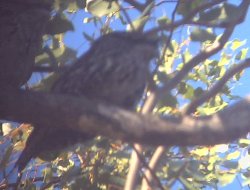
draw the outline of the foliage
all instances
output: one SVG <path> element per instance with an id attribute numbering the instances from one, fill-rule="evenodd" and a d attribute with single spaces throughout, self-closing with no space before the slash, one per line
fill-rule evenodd
<path id="1" fill-rule="evenodd" d="M 90 1 L 80 0 L 55 0 L 51 21 L 48 26 L 47 33 L 44 37 L 44 46 L 50 50 L 43 50 L 36 58 L 36 66 L 42 68 L 49 65 L 53 68 L 60 68 L 73 62 L 77 57 L 77 50 L 72 48 L 67 36 L 72 30 L 79 32 L 78 26 L 83 24 L 82 37 L 91 44 L 97 36 L 117 30 L 155 30 L 158 34 L 161 40 L 159 48 L 159 58 L 152 63 L 152 75 L 155 83 L 151 85 L 157 88 L 168 86 L 176 76 L 200 54 L 214 49 L 218 43 L 222 43 L 222 38 L 227 38 L 223 47 L 208 55 L 204 54 L 197 63 L 192 65 L 187 72 L 182 74 L 181 80 L 156 100 L 153 109 L 154 113 L 165 115 L 178 115 L 184 112 L 190 103 L 208 93 L 218 81 L 222 80 L 228 70 L 247 58 L 248 50 L 245 39 L 231 39 L 227 36 L 223 36 L 230 27 L 234 28 L 240 21 L 239 17 L 243 17 L 244 7 L 234 4 L 233 1 L 203 0 L 188 1 L 180 0 L 173 3 L 169 1 L 146 1 L 145 4 L 129 0 L 122 2 L 103 0 Z M 109 140 L 103 137 L 98 137 L 93 140 L 82 145 L 78 145 L 60 154 L 60 156 L 51 162 L 47 162 L 37 159 L 25 169 L 22 181 L 25 189 L 34 189 L 40 187 L 44 189 L 52 189 L 56 188 L 65 189 L 123 189 L 129 168 L 130 155 L 132 151 L 132 146 Z M 219 145 L 212 147 L 199 146 L 189 147 L 171 147 L 165 150 L 157 164 L 156 175 L 161 184 L 158 188 L 171 189 L 190 189 L 217 188 L 229 185 L 237 179 L 244 187 L 250 183 L 249 178 L 250 172 L 248 168 L 250 161 L 248 153 L 250 142 L 246 137 L 236 142 L 226 145 Z M 5 178 L 10 186 L 14 183 L 17 174 L 13 171 L 8 177 L 7 174 L 17 157 L 16 153 L 24 147 L 25 141 L 31 129 L 30 125 L 22 124 L 17 128 L 6 124 L 2 126 L 1 149 L 0 158 L 1 177 Z M 239 98 L 232 93 L 232 89 L 238 84 L 245 71 L 241 70 L 220 87 L 213 95 L 204 101 L 192 113 L 197 116 L 213 114 L 229 105 L 233 101 Z M 49 75 L 41 75 L 41 81 L 30 80 L 30 87 L 44 92 L 54 81 L 57 74 L 50 73 Z M 154 153 L 155 148 L 145 147 L 142 153 L 143 165 L 139 173 L 139 183 L 143 178 L 143 173 L 147 168 L 147 163 Z M 145 98 L 138 107 L 140 111 L 147 98 Z M 82 22 L 78 23 L 74 18 L 79 17 L 80 14 Z M 148 92 L 152 92 L 152 88 L 148 88 Z M 80 44 L 86 46 L 85 41 Z M 138 185 L 138 189 L 142 186 Z"/>

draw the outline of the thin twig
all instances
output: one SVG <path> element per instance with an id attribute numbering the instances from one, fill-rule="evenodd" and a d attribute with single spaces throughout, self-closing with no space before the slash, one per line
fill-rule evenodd
<path id="1" fill-rule="evenodd" d="M 143 178 L 148 180 L 142 180 L 142 188 L 140 189 L 144 190 L 149 189 L 153 181 L 153 180 L 157 181 L 159 180 L 156 175 L 155 176 L 154 170 L 157 164 L 156 164 L 158 160 L 159 160 L 165 149 L 161 146 L 157 148 L 152 157 L 150 160 L 149 164 L 146 171 L 145 172 L 145 178 Z M 169 46 L 170 45 L 174 30 L 174 28 L 173 27 L 170 31 L 170 33 L 165 46 L 161 57 L 159 61 L 159 63 L 161 63 L 163 62 L 167 49 Z M 175 19 L 175 16 L 180 3 L 180 1 L 178 1 L 172 14 L 171 22 L 174 23 Z M 152 110 L 156 103 L 157 99 L 157 94 L 153 94 L 151 95 L 153 99 L 152 101 L 151 99 L 151 110 Z M 158 186 L 160 185 L 158 184 L 157 184 Z M 161 64 L 157 64 L 159 65 Z M 147 106 L 149 106 L 148 104 Z"/>
<path id="2" fill-rule="evenodd" d="M 184 110 L 184 114 L 190 114 L 194 112 L 197 108 L 197 107 L 201 105 L 209 99 L 217 94 L 228 81 L 231 77 L 248 67 L 250 67 L 250 58 L 248 58 L 241 63 L 229 69 L 221 79 L 216 83 L 206 92 L 198 98 L 191 102 L 186 110 L 185 112 Z"/>
<path id="3" fill-rule="evenodd" d="M 192 19 L 198 12 L 208 9 L 206 8 L 211 8 L 211 7 L 221 3 L 227 0 L 216 0 L 211 2 L 205 3 L 203 4 L 194 9 L 187 15 L 182 19 L 178 21 L 169 23 L 166 23 L 166 24 L 150 30 L 149 29 L 148 33 L 153 33 L 153 34 L 160 31 L 164 30 L 169 31 L 167 30 L 171 30 L 185 24 L 188 24 L 189 21 L 190 23 Z"/>
<path id="4" fill-rule="evenodd" d="M 135 151 L 140 161 L 143 165 L 150 173 L 152 177 L 156 182 L 157 187 L 162 190 L 164 190 L 163 186 L 162 186 L 160 181 L 155 172 L 152 168 L 150 168 L 148 164 L 145 160 L 143 156 L 142 156 L 140 152 L 138 152 L 136 147 L 133 147 L 133 148 Z M 144 173 L 144 177 L 145 177 L 147 182 L 149 186 L 149 188 L 152 182 L 152 180 L 149 180 L 148 175 L 147 177 Z"/>
<path id="5" fill-rule="evenodd" d="M 142 12 L 145 8 L 146 6 L 144 4 L 137 2 L 139 1 L 131 0 L 124 0 L 125 2 L 131 5 L 137 9 L 138 10 Z"/>

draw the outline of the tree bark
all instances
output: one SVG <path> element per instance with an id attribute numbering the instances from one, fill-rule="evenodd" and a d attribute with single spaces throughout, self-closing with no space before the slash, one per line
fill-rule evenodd
<path id="1" fill-rule="evenodd" d="M 118 139 L 129 142 L 136 142 L 149 145 L 165 145 L 169 146 L 174 145 L 186 146 L 191 145 L 211 145 L 230 142 L 244 135 L 250 131 L 250 96 L 216 114 L 209 116 L 196 117 L 188 116 L 173 117 L 152 115 L 151 114 L 143 115 L 133 112 L 127 111 L 111 105 L 106 105 L 100 102 L 93 102 L 83 97 L 78 97 L 20 90 L 2 89 L 0 93 L 0 115 L 1 119 L 9 120 L 19 122 L 31 123 L 38 126 L 60 127 L 85 132 L 92 134 L 101 135 L 114 139 Z"/>

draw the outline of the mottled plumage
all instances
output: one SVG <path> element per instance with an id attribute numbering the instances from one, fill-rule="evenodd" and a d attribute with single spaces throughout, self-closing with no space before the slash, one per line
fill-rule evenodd
<path id="1" fill-rule="evenodd" d="M 141 97 L 143 93 L 149 74 L 149 63 L 152 58 L 156 56 L 157 48 L 157 41 L 139 32 L 133 32 L 129 33 L 125 32 L 115 32 L 101 37 L 95 41 L 89 51 L 81 57 L 79 59 L 76 63 L 72 65 L 70 69 L 64 73 L 54 85 L 50 91 L 54 93 L 75 95 L 76 96 L 84 96 L 92 100 L 97 100 L 109 104 L 119 106 L 125 109 L 133 110 Z M 73 144 L 87 140 L 94 137 L 91 135 L 77 132 L 67 129 L 55 128 L 57 127 L 49 128 L 45 126 L 38 127 L 35 127 L 27 141 L 26 146 L 21 155 L 17 163 L 20 172 L 24 168 L 31 158 L 38 157 L 42 152 L 59 150 Z"/>

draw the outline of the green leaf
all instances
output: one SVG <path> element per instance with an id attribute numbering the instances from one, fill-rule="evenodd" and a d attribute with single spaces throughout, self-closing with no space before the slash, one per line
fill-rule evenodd
<path id="1" fill-rule="evenodd" d="M 57 61 L 58 62 L 63 64 L 64 63 L 73 62 L 76 58 L 76 50 L 70 48 L 68 47 L 62 46 L 58 48 L 56 48 L 52 50 L 51 51 L 54 57 Z M 52 65 L 51 60 L 49 56 L 45 51 L 44 53 L 43 53 L 39 55 L 35 58 L 35 64 L 38 65 L 48 64 Z"/>
<path id="2" fill-rule="evenodd" d="M 230 162 L 230 160 L 234 160 L 240 157 L 241 154 L 240 151 L 235 151 L 231 153 L 230 153 L 226 156 L 226 160 L 227 158 Z M 231 163 L 230 164 L 231 166 Z M 234 164 L 235 164 L 235 163 L 234 162 Z M 237 163 L 237 165 L 238 165 L 238 164 Z"/>
<path id="3" fill-rule="evenodd" d="M 68 31 L 73 31 L 74 29 L 73 24 L 62 14 L 56 14 L 48 24 L 47 23 L 46 30 L 46 34 L 54 35 L 57 34 L 64 33 Z"/>
<path id="4" fill-rule="evenodd" d="M 186 84 L 184 82 L 180 82 L 180 84 L 178 86 L 178 92 L 181 94 L 185 94 L 187 91 Z"/>
<path id="5" fill-rule="evenodd" d="M 76 13 L 78 10 L 77 2 L 75 0 L 74 2 L 70 2 L 67 8 L 67 12 L 70 13 Z"/>
<path id="6" fill-rule="evenodd" d="M 159 106 L 163 106 L 176 107 L 177 103 L 177 101 L 176 97 L 171 95 L 172 94 L 168 94 L 164 96 L 165 97 L 161 99 L 159 104 L 161 105 Z"/>
<path id="7" fill-rule="evenodd" d="M 148 20 L 149 18 L 149 16 L 142 16 L 144 17 L 140 17 L 132 22 L 132 24 L 135 30 L 139 30 L 142 29 Z M 127 26 L 127 30 L 129 31 L 133 31 L 132 30 L 131 24 L 128 24 Z"/>
<path id="8" fill-rule="evenodd" d="M 218 177 L 219 181 L 222 186 L 225 186 L 232 183 L 234 180 L 236 176 L 236 174 L 232 173 L 233 174 L 227 173 L 223 174 L 220 174 Z"/>
<path id="9" fill-rule="evenodd" d="M 86 6 L 87 11 L 94 15 L 94 16 L 101 17 L 108 14 L 118 12 L 120 8 L 119 4 L 115 1 L 96 0 L 92 0 L 87 2 L 87 8 Z"/>
<path id="10" fill-rule="evenodd" d="M 187 89 L 186 93 L 184 95 L 185 98 L 192 100 L 194 97 L 194 88 L 192 86 L 188 85 L 186 85 L 186 89 Z"/>
<path id="11" fill-rule="evenodd" d="M 205 22 L 210 21 L 217 20 L 221 13 L 221 9 L 220 7 L 217 7 L 213 8 L 205 12 L 202 11 L 200 14 L 199 22 L 200 21 L 207 21 Z"/>
<path id="12" fill-rule="evenodd" d="M 248 147 L 250 144 L 250 139 L 240 139 L 239 142 L 239 146 L 243 148 Z"/>
<path id="13" fill-rule="evenodd" d="M 189 14 L 192 10 L 198 6 L 203 3 L 203 0 L 194 0 L 190 1 L 184 0 L 180 0 L 179 7 L 178 5 L 177 13 L 184 16 L 184 17 Z"/>
<path id="14" fill-rule="evenodd" d="M 159 26 L 164 26 L 171 21 L 167 16 L 163 16 L 158 18 L 157 17 L 157 22 Z"/>
<path id="15" fill-rule="evenodd" d="M 184 61 L 184 63 L 187 63 L 190 59 L 191 61 L 192 55 L 187 49 L 182 56 Z"/>
<path id="16" fill-rule="evenodd" d="M 77 3 L 78 8 L 84 9 L 86 6 L 86 1 L 88 0 L 76 0 L 76 5 Z"/>
<path id="17" fill-rule="evenodd" d="M 204 90 L 200 87 L 197 87 L 194 91 L 194 95 L 195 97 L 199 97 L 203 94 Z"/>
<path id="18" fill-rule="evenodd" d="M 223 6 L 213 8 L 205 12 L 201 12 L 198 21 L 209 22 L 213 23 L 224 22 L 230 22 L 230 21 L 238 19 L 241 13 L 241 12 L 238 7 L 232 4 L 225 3 L 221 5 Z"/>
<path id="19" fill-rule="evenodd" d="M 192 31 L 190 36 L 192 41 L 197 41 L 201 42 L 210 41 L 214 41 L 216 39 L 216 35 L 215 35 L 211 32 L 210 31 L 198 28 L 197 28 L 193 31 Z"/>
<path id="20" fill-rule="evenodd" d="M 233 51 L 246 44 L 246 40 L 242 41 L 241 41 L 237 39 L 235 40 L 233 40 L 232 43 L 231 48 Z"/>
<path id="21" fill-rule="evenodd" d="M 223 53 L 221 56 L 220 61 L 218 63 L 218 68 L 219 66 L 222 70 L 222 66 L 228 65 L 231 60 L 232 59 Z"/>

